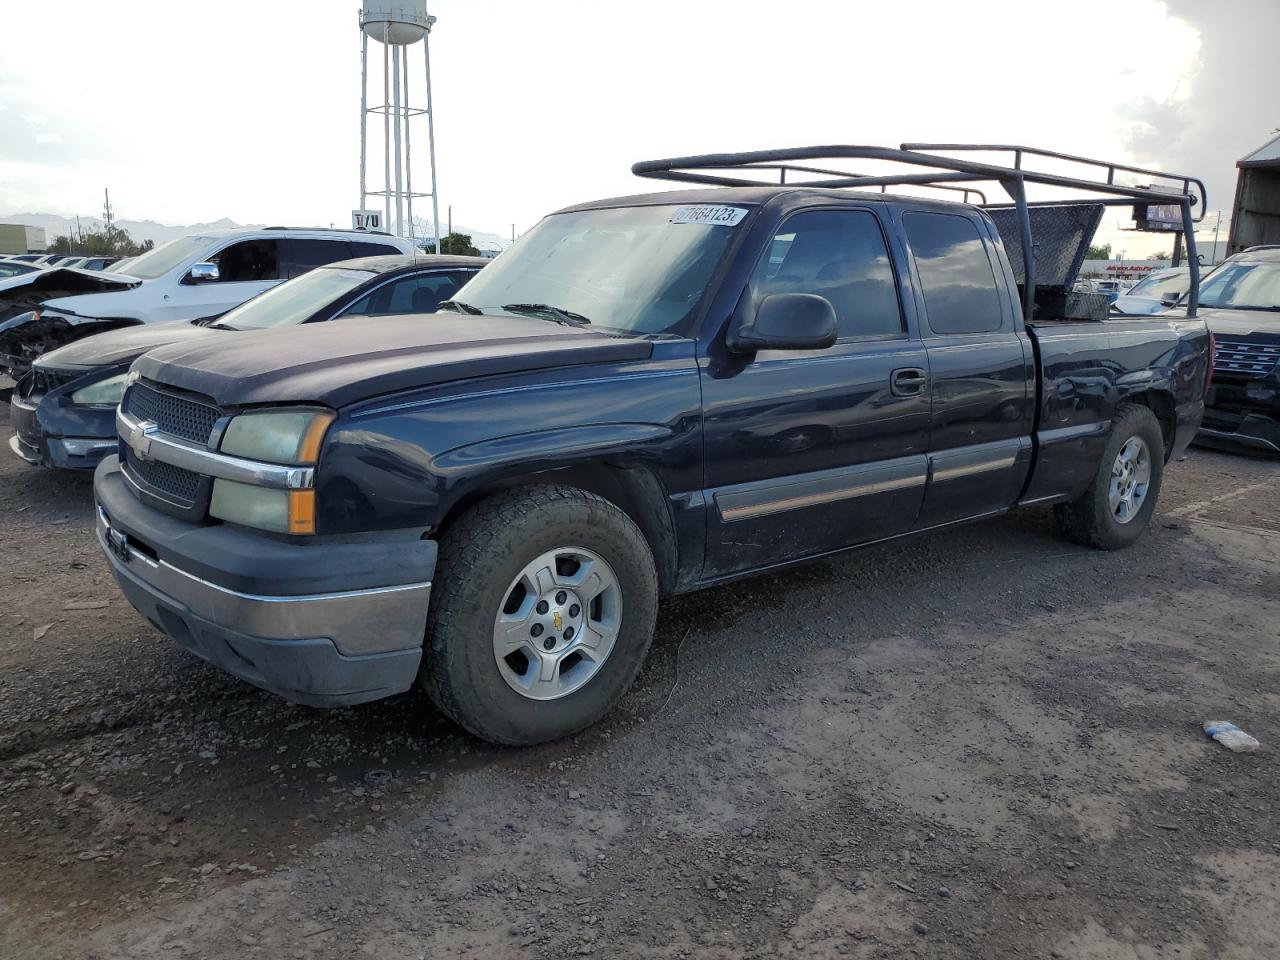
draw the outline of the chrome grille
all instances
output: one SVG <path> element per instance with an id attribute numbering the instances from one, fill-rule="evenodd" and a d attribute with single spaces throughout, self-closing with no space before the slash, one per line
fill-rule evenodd
<path id="1" fill-rule="evenodd" d="M 1280 359 L 1280 344 L 1268 344 L 1217 339 L 1213 366 L 1216 373 L 1234 373 L 1250 378 L 1264 377 L 1273 370 Z"/>
<path id="2" fill-rule="evenodd" d="M 221 412 L 217 407 L 179 394 L 158 390 L 141 381 L 130 387 L 124 399 L 124 410 L 138 420 L 154 422 L 161 432 L 197 443 L 207 444 Z"/>
<path id="3" fill-rule="evenodd" d="M 165 498 L 173 501 L 184 507 L 194 507 L 202 478 L 197 473 L 159 461 L 138 459 L 126 446 L 124 450 L 125 464 L 131 474 Z"/>

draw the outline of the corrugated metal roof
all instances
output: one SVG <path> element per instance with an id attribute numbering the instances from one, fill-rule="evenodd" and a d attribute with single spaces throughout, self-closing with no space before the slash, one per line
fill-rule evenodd
<path id="1" fill-rule="evenodd" d="M 1280 136 L 1277 136 L 1267 143 L 1239 161 L 1240 164 L 1248 164 L 1273 161 L 1280 162 Z"/>

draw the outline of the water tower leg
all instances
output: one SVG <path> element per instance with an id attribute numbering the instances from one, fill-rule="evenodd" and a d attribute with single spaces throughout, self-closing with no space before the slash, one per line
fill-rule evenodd
<path id="1" fill-rule="evenodd" d="M 410 105 L 410 89 L 408 55 L 408 46 L 401 48 L 404 90 L 403 94 L 404 116 L 405 195 L 407 211 L 407 234 L 416 251 L 416 242 L 413 212 L 413 193 L 410 133 L 412 125 L 409 111 Z"/>
<path id="2" fill-rule="evenodd" d="M 431 192 L 436 249 L 438 253 L 443 251 L 442 240 L 440 236 L 440 225 L 438 207 L 438 185 L 436 177 L 435 147 L 434 128 L 434 113 L 432 97 L 429 45 L 430 35 L 429 30 L 424 39 L 424 45 L 427 111 L 431 184 Z"/>
<path id="3" fill-rule="evenodd" d="M 366 169 L 367 153 L 367 70 L 368 36 L 362 29 L 361 75 L 362 73 L 361 88 L 360 149 L 360 166 L 359 209 L 365 209 L 367 195 L 367 173 Z"/>
<path id="4" fill-rule="evenodd" d="M 395 236 L 403 237 L 405 233 L 403 226 L 403 159 L 401 143 L 402 139 L 402 114 L 401 91 L 402 87 L 401 74 L 401 56 L 399 48 L 392 51 L 392 92 L 394 116 L 393 126 L 395 187 Z"/>
<path id="5" fill-rule="evenodd" d="M 384 54 L 384 92 L 383 96 L 384 138 L 384 228 L 390 230 L 391 221 L 391 175 L 390 114 L 389 69 L 390 46 L 389 41 L 389 24 L 384 26 L 384 40 L 383 44 Z"/>

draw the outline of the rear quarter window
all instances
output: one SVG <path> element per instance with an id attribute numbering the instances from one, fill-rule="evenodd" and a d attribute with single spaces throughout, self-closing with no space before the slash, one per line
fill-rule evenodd
<path id="1" fill-rule="evenodd" d="M 964 216 L 926 212 L 909 212 L 903 215 L 903 224 L 923 291 L 929 327 L 937 335 L 955 335 L 991 332 L 1000 329 L 1002 322 L 1001 298 L 985 245 L 974 221 Z"/>

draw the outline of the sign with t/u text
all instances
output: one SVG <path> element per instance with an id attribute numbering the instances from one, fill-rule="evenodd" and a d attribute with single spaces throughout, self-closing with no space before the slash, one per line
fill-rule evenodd
<path id="1" fill-rule="evenodd" d="M 352 217 L 352 226 L 353 230 L 370 231 L 378 231 L 382 229 L 382 211 L 363 209 L 354 209 L 351 211 Z"/>

